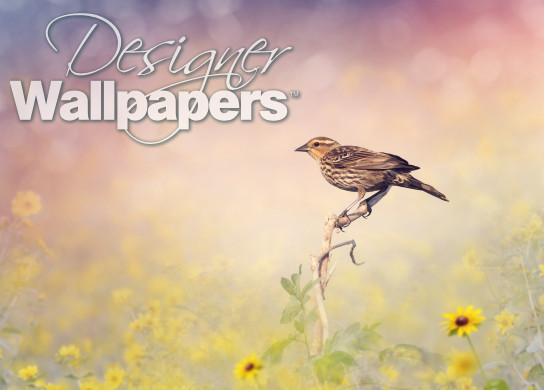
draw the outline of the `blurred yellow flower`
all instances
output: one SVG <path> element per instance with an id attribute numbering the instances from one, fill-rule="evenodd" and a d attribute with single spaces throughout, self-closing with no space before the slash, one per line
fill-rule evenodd
<path id="1" fill-rule="evenodd" d="M 250 379 L 256 377 L 258 373 L 262 368 L 261 362 L 257 359 L 256 354 L 252 354 L 249 358 L 245 358 L 239 363 L 236 366 L 234 373 L 238 379 Z"/>
<path id="2" fill-rule="evenodd" d="M 445 325 L 444 330 L 448 335 L 458 334 L 461 338 L 464 334 L 470 335 L 471 331 L 477 331 L 477 325 L 484 321 L 486 318 L 478 315 L 483 311 L 480 308 L 475 310 L 473 306 L 469 306 L 465 309 L 458 307 L 457 309 L 457 313 L 444 313 L 443 316 L 448 320 L 441 323 Z"/>
<path id="3" fill-rule="evenodd" d="M 515 314 L 511 313 L 506 309 L 505 309 L 501 311 L 501 313 L 496 316 L 495 317 L 495 321 L 497 321 L 497 325 L 502 335 L 509 329 L 513 328 L 514 326 Z"/>
<path id="4" fill-rule="evenodd" d="M 441 386 L 440 389 L 451 389 L 455 384 L 455 377 L 450 373 L 442 372 L 438 372 L 434 378 L 435 383 Z"/>
<path id="5" fill-rule="evenodd" d="M 19 191 L 16 196 L 12 201 L 12 213 L 16 216 L 22 218 L 37 214 L 39 213 L 42 207 L 41 204 L 41 199 L 38 195 L 31 191 Z"/>
<path id="6" fill-rule="evenodd" d="M 86 382 L 82 382 L 80 386 L 80 390 L 98 390 L 99 386 L 94 382 L 90 381 Z"/>
<path id="7" fill-rule="evenodd" d="M 113 367 L 108 369 L 104 376 L 108 389 L 115 389 L 119 387 L 123 381 L 123 377 L 125 373 L 124 370 L 121 369 L 117 367 Z"/>
<path id="8" fill-rule="evenodd" d="M 126 304 L 133 294 L 132 290 L 128 288 L 124 288 L 113 291 L 112 296 L 113 300 L 115 304 L 122 305 Z"/>
<path id="9" fill-rule="evenodd" d="M 63 390 L 63 386 L 62 386 L 58 384 L 49 383 L 44 386 L 45 390 Z"/>
<path id="10" fill-rule="evenodd" d="M 525 228 L 529 234 L 531 234 L 537 231 L 542 225 L 542 220 L 539 215 L 535 214 L 532 214 L 528 223 Z"/>
<path id="11" fill-rule="evenodd" d="M 2 359 L 3 355 L 2 354 L 2 350 L 0 347 L 0 359 Z"/>
<path id="12" fill-rule="evenodd" d="M 544 264 L 540 264 L 538 265 L 540 272 L 539 276 L 542 277 L 544 277 Z"/>
<path id="13" fill-rule="evenodd" d="M 472 378 L 466 377 L 460 377 L 462 378 L 458 378 L 455 382 L 455 387 L 458 390 L 477 390 L 476 386 L 472 386 Z"/>
<path id="14" fill-rule="evenodd" d="M 147 308 L 149 312 L 150 313 L 154 316 L 155 316 L 159 317 L 161 313 L 161 303 L 159 300 L 155 299 L 156 300 L 150 300 L 147 305 Z"/>
<path id="15" fill-rule="evenodd" d="M 152 329 L 156 327 L 159 323 L 159 321 L 157 317 L 149 313 L 144 314 L 140 314 L 137 319 L 133 321 L 130 325 L 131 330 L 139 332 L 143 331 L 145 329 Z"/>
<path id="16" fill-rule="evenodd" d="M 449 375 L 457 377 L 470 376 L 476 371 L 477 367 L 477 361 L 472 353 L 468 353 L 460 352 L 453 350 L 449 358 L 449 362 L 448 366 L 447 371 Z"/>
<path id="17" fill-rule="evenodd" d="M 472 249 L 463 256 L 462 261 L 465 268 L 470 269 L 476 269 L 479 263 L 479 260 L 474 249 Z"/>
<path id="18" fill-rule="evenodd" d="M 381 366 L 379 370 L 382 375 L 386 376 L 389 380 L 393 381 L 398 378 L 399 373 L 395 368 L 394 366 L 390 365 L 383 365 L 385 366 Z"/>
<path id="19" fill-rule="evenodd" d="M 78 365 L 81 354 L 80 350 L 76 345 L 70 344 L 72 345 L 67 345 L 61 346 L 57 354 L 57 361 L 60 363 L 65 363 L 69 365 Z"/>
<path id="20" fill-rule="evenodd" d="M 142 346 L 137 343 L 133 342 L 135 343 L 132 343 L 125 349 L 124 353 L 124 357 L 125 361 L 131 365 L 139 365 L 141 362 L 142 357 L 145 356 L 145 350 Z"/>
<path id="21" fill-rule="evenodd" d="M 52 250 L 48 247 L 46 243 L 42 237 L 39 237 L 38 240 L 38 245 L 43 252 L 48 255 L 49 255 L 53 254 Z"/>
<path id="22" fill-rule="evenodd" d="M 18 371 L 18 376 L 22 379 L 26 381 L 32 381 L 36 379 L 38 374 L 38 370 L 37 366 L 33 365 L 30 365 Z"/>
<path id="23" fill-rule="evenodd" d="M 538 299 L 538 302 L 540 306 L 544 306 L 544 294 L 541 294 Z"/>

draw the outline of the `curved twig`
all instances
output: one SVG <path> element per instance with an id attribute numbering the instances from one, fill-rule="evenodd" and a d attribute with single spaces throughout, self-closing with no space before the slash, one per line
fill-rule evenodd
<path id="1" fill-rule="evenodd" d="M 356 243 L 353 239 L 333 246 L 327 251 L 323 253 L 319 256 L 318 261 L 320 263 L 329 255 L 331 251 L 340 247 L 347 245 L 352 245 L 349 253 L 352 261 L 356 266 L 360 266 L 366 262 L 358 262 L 356 261 L 353 253 L 356 246 Z"/>

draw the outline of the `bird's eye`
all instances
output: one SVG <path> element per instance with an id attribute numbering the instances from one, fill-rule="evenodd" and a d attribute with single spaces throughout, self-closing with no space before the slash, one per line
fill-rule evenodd
<path id="1" fill-rule="evenodd" d="M 316 147 L 317 147 L 321 144 L 318 142 L 314 142 L 313 146 Z"/>

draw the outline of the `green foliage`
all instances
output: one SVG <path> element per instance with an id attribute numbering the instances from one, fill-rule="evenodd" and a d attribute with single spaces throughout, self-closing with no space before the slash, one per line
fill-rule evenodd
<path id="1" fill-rule="evenodd" d="M 341 351 L 336 351 L 329 354 L 327 354 L 313 361 L 313 370 L 320 383 L 331 382 L 339 384 L 343 382 L 348 368 L 358 365 L 355 360 L 349 353 Z"/>
<path id="2" fill-rule="evenodd" d="M 499 379 L 494 379 L 487 381 L 485 385 L 484 390 L 509 390 L 509 386 L 503 380 Z"/>
<path id="3" fill-rule="evenodd" d="M 319 383 L 328 383 L 339 384 L 343 382 L 348 371 L 352 368 L 357 366 L 356 358 L 364 352 L 373 349 L 382 337 L 375 331 L 379 324 L 361 327 L 360 323 L 355 323 L 342 330 L 336 331 L 325 343 L 321 354 L 314 356 L 310 355 L 310 347 L 308 337 L 310 324 L 314 323 L 318 318 L 316 307 L 309 308 L 310 292 L 322 279 L 309 281 L 301 287 L 302 266 L 299 266 L 298 273 L 292 274 L 290 278 L 281 278 L 281 285 L 290 297 L 288 302 L 281 315 L 280 324 L 292 324 L 294 331 L 289 337 L 276 341 L 265 351 L 263 358 L 268 360 L 273 366 L 281 363 L 286 349 L 295 342 L 302 343 L 306 346 L 306 358 L 297 371 L 304 374 L 313 373 Z"/>
<path id="4" fill-rule="evenodd" d="M 334 351 L 344 351 L 356 354 L 372 349 L 380 339 L 381 337 L 375 330 L 380 324 L 375 324 L 361 328 L 360 324 L 357 322 L 343 330 L 335 332 L 333 336 L 328 340 L 326 342 L 323 349 L 325 354 L 331 353 Z"/>

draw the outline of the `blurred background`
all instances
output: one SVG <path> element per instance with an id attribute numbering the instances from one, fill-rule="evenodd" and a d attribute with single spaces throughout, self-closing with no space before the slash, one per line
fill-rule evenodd
<path id="1" fill-rule="evenodd" d="M 367 263 L 357 268 L 350 262 L 347 249 L 339 249 L 332 258 L 340 262 L 326 292 L 332 330 L 356 321 L 366 324 L 381 322 L 380 332 L 394 343 L 407 342 L 441 353 L 460 343 L 440 332 L 441 314 L 469 304 L 485 309 L 490 295 L 484 276 L 463 266 L 462 258 L 472 251 L 483 258 L 493 243 L 501 240 L 516 215 L 522 222 L 533 210 L 542 211 L 544 122 L 544 3 L 534 0 L 510 1 L 475 0 L 468 2 L 428 1 L 283 1 L 205 0 L 121 1 L 13 0 L 0 2 L 0 180 L 0 215 L 11 215 L 11 201 L 19 190 L 32 190 L 41 197 L 42 209 L 32 222 L 53 253 L 44 262 L 34 284 L 44 295 L 27 349 L 27 360 L 41 361 L 53 373 L 53 364 L 45 361 L 63 344 L 74 342 L 89 346 L 86 353 L 108 362 L 118 359 L 131 315 L 111 303 L 113 291 L 127 287 L 140 304 L 156 299 L 185 307 L 193 316 L 193 361 L 216 359 L 208 366 L 186 369 L 199 382 L 232 381 L 232 365 L 246 354 L 262 351 L 273 339 L 287 332 L 277 322 L 287 299 L 278 280 L 303 266 L 303 278 L 309 278 L 308 256 L 319 252 L 325 215 L 342 211 L 356 196 L 326 184 L 312 158 L 293 150 L 314 136 L 328 136 L 342 143 L 395 154 L 422 168 L 413 175 L 447 195 L 449 204 L 421 192 L 394 187 L 374 209 L 371 218 L 354 222 L 344 233 L 335 234 L 333 241 L 356 240 L 356 258 Z M 152 90 L 176 79 L 162 66 L 151 76 L 121 75 L 114 67 L 89 78 L 65 77 L 67 64 L 90 22 L 71 23 L 67 34 L 53 36 L 61 52 L 55 54 L 45 41 L 45 27 L 54 17 L 71 12 L 96 13 L 113 21 L 122 32 L 125 44 L 140 36 L 148 46 L 187 35 L 182 60 L 206 50 L 246 47 L 265 36 L 273 47 L 294 46 L 248 89 L 300 90 L 300 97 L 288 99 L 289 117 L 278 124 L 261 121 L 220 123 L 210 117 L 163 145 L 148 148 L 135 142 L 109 122 L 18 121 L 8 80 L 65 80 L 64 89 L 87 88 L 89 80 L 116 80 L 119 89 Z M 142 138 L 154 139 L 172 126 L 141 122 L 134 129 Z M 107 49 L 114 43 L 109 35 L 100 43 Z"/>

